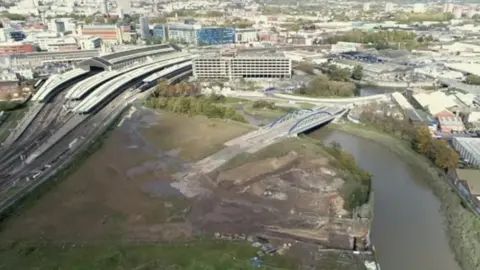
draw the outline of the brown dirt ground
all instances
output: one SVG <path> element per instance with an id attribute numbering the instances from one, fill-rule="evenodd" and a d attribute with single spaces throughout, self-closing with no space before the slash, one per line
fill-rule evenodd
<path id="1" fill-rule="evenodd" d="M 191 235 L 191 227 L 183 221 L 183 210 L 188 209 L 189 201 L 179 197 L 156 198 L 142 191 L 139 187 L 155 179 L 170 181 L 170 176 L 160 171 L 151 171 L 128 178 L 125 170 L 142 164 L 148 157 L 136 150 L 118 146 L 127 146 L 127 136 L 120 132 L 114 132 L 102 149 L 89 158 L 87 162 L 67 179 L 45 195 L 31 207 L 9 222 L 5 230 L 0 233 L 0 240 L 27 240 L 78 241 L 105 240 L 119 237 L 152 240 Z M 167 221 L 173 217 L 173 223 Z"/>

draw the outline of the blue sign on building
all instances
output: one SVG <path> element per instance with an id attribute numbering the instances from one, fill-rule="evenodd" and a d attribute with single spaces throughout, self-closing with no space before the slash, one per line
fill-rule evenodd
<path id="1" fill-rule="evenodd" d="M 218 27 L 208 27 L 197 30 L 197 37 L 199 45 L 211 45 L 230 44 L 235 42 L 235 33 L 234 29 L 230 28 Z"/>

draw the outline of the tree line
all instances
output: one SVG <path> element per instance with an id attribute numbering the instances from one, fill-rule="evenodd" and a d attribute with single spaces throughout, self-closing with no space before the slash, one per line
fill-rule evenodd
<path id="1" fill-rule="evenodd" d="M 347 42 L 361 43 L 374 48 L 379 49 L 386 49 L 390 48 L 397 49 L 400 47 L 407 49 L 412 49 L 420 47 L 428 44 L 428 42 L 433 40 L 433 38 L 426 37 L 419 40 L 414 32 L 399 30 L 389 31 L 385 31 L 367 32 L 359 30 L 353 30 L 343 34 L 330 37 L 325 40 L 326 43 L 331 44 L 335 44 L 340 41 Z"/>
<path id="2" fill-rule="evenodd" d="M 212 95 L 208 97 L 202 96 L 200 93 L 200 88 L 194 84 L 183 82 L 173 85 L 169 85 L 167 80 L 162 79 L 159 83 L 152 95 L 143 103 L 148 107 L 156 109 L 161 109 L 182 114 L 188 114 L 189 116 L 202 115 L 211 118 L 229 119 L 240 122 L 246 122 L 245 118 L 239 114 L 232 108 L 219 105 L 217 104 L 225 102 L 225 98 L 220 95 Z"/>
<path id="3" fill-rule="evenodd" d="M 357 95 L 357 90 L 355 84 L 351 83 L 350 80 L 352 76 L 352 72 L 347 69 L 340 68 L 335 65 L 325 64 L 319 67 L 324 75 L 318 75 L 314 77 L 308 84 L 304 86 L 299 89 L 299 94 L 308 96 L 317 97 L 348 97 Z M 305 64 L 300 63 L 299 67 L 303 69 L 308 71 L 309 67 Z M 354 75 L 359 76 L 358 72 Z"/>
<path id="4" fill-rule="evenodd" d="M 387 105 L 377 104 L 370 104 L 360 115 L 360 121 L 370 125 L 379 130 L 387 133 L 395 135 L 408 142 L 408 143 L 412 149 L 428 158 L 439 168 L 444 170 L 456 168 L 460 159 L 459 155 L 454 149 L 450 147 L 446 141 L 433 138 L 428 127 L 424 125 L 415 125 L 411 123 L 406 115 L 400 115 L 391 113 L 391 109 Z"/>

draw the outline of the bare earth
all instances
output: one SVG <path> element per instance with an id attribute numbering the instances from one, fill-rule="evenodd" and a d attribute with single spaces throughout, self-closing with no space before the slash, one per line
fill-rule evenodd
<path id="1" fill-rule="evenodd" d="M 283 148 L 280 156 L 267 156 L 241 164 L 230 169 L 220 169 L 200 177 L 197 184 L 210 191 L 209 196 L 188 198 L 171 185 L 174 180 L 171 174 L 188 168 L 195 161 L 221 149 L 224 142 L 252 130 L 248 126 L 216 120 L 200 119 L 168 114 L 156 115 L 143 111 L 133 113 L 107 141 L 102 149 L 96 153 L 77 171 L 17 217 L 11 219 L 0 233 L 1 241 L 36 240 L 90 242 L 116 240 L 153 241 L 167 241 L 189 238 L 200 233 L 262 235 L 280 243 L 292 243 L 298 240 L 322 246 L 351 249 L 353 236 L 364 238 L 369 226 L 359 221 L 340 217 L 348 214 L 343 208 L 343 201 L 339 194 L 339 189 L 344 182 L 342 174 L 329 165 L 329 158 L 321 156 L 321 151 L 296 139 L 270 146 L 264 153 L 276 153 L 273 148 Z"/>

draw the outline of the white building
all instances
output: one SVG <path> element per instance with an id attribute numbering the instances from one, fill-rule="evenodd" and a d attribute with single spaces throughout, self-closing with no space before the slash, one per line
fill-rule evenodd
<path id="1" fill-rule="evenodd" d="M 149 24 L 148 18 L 147 16 L 143 16 L 139 18 L 140 24 L 140 35 L 143 40 L 146 40 L 151 38 Z"/>
<path id="2" fill-rule="evenodd" d="M 457 137 L 454 137 L 452 143 L 454 147 L 456 150 L 465 161 L 474 165 L 480 165 L 480 138 Z"/>
<path id="3" fill-rule="evenodd" d="M 390 13 L 394 11 L 394 4 L 390 2 L 386 2 L 388 3 L 385 3 L 385 11 L 386 13 Z"/>
<path id="4" fill-rule="evenodd" d="M 235 32 L 235 42 L 238 43 L 246 43 L 257 42 L 258 40 L 258 29 L 248 28 L 246 29 L 236 29 Z"/>
<path id="5" fill-rule="evenodd" d="M 453 3 L 445 3 L 443 7 L 443 12 L 446 13 L 452 13 L 455 6 Z"/>
<path id="6" fill-rule="evenodd" d="M 230 79 L 249 78 L 290 78 L 292 73 L 292 63 L 290 59 L 284 57 L 274 56 L 235 56 L 225 57 L 219 55 L 219 56 L 202 56 L 193 60 L 193 73 L 196 78 L 226 78 Z"/>
<path id="7" fill-rule="evenodd" d="M 99 37 L 83 37 L 78 40 L 81 50 L 91 50 L 100 49 L 102 46 L 103 42 L 101 38 Z"/>
<path id="8" fill-rule="evenodd" d="M 413 6 L 413 12 L 416 13 L 424 13 L 426 11 L 425 6 L 425 4 L 421 3 L 415 3 Z"/>
<path id="9" fill-rule="evenodd" d="M 461 7 L 457 6 L 459 7 L 455 7 L 453 11 L 453 17 L 456 19 L 460 19 L 462 17 L 463 11 L 462 7 Z"/>
<path id="10" fill-rule="evenodd" d="M 363 6 L 363 11 L 366 12 L 370 11 L 370 3 L 366 2 L 368 3 L 364 3 Z"/>

